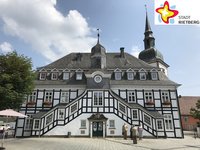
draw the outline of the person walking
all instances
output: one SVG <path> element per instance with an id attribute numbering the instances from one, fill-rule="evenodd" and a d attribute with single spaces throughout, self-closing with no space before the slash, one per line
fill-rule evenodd
<path id="1" fill-rule="evenodd" d="M 127 139 L 127 135 L 128 127 L 126 123 L 124 123 L 124 125 L 122 127 L 122 133 L 125 140 Z"/>

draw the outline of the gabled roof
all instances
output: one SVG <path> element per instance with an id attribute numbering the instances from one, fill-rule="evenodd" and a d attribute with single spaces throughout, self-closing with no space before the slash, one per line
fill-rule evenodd
<path id="1" fill-rule="evenodd" d="M 197 101 L 200 99 L 200 96 L 181 96 L 181 98 L 179 98 L 179 103 L 180 107 L 181 115 L 190 115 L 190 110 L 193 106 L 194 109 L 196 106 Z"/>

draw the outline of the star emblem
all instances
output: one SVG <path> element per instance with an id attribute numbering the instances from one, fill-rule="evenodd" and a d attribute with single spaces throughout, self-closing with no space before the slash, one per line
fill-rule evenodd
<path id="1" fill-rule="evenodd" d="M 168 1 L 165 1 L 164 6 L 162 7 L 157 8 L 156 11 L 156 12 L 160 14 L 161 16 L 162 21 L 167 24 L 169 23 L 169 19 L 175 17 L 177 15 L 178 15 L 179 12 L 176 10 L 172 10 L 170 9 Z"/>

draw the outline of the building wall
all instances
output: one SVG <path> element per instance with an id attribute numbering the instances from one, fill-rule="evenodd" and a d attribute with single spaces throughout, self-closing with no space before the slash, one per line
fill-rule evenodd
<path id="1" fill-rule="evenodd" d="M 116 129 L 109 129 L 106 123 L 106 136 L 121 136 L 121 128 L 124 122 L 127 122 L 129 125 L 129 129 L 131 124 L 139 125 L 139 120 L 132 120 L 132 114 L 131 109 L 126 103 L 122 103 L 126 108 L 126 114 L 122 113 L 121 111 L 117 110 L 119 106 L 119 101 L 108 93 L 105 89 L 104 96 L 104 106 L 97 108 L 93 106 L 93 90 L 89 90 L 85 93 L 82 88 L 80 91 L 75 89 L 71 90 L 74 94 L 72 94 L 70 105 L 64 108 L 66 112 L 65 117 L 69 115 L 69 118 L 64 121 L 60 121 L 57 119 L 58 109 L 56 106 L 60 101 L 60 95 L 61 89 L 53 89 L 49 88 L 48 90 L 52 90 L 54 94 L 53 95 L 53 106 L 45 107 L 41 104 L 44 99 L 44 94 L 46 90 L 42 89 L 37 89 L 37 104 L 33 107 L 26 107 L 26 103 L 21 109 L 21 113 L 22 112 L 29 115 L 33 115 L 37 113 L 42 110 L 45 110 L 50 113 L 51 111 L 54 115 L 54 119 L 53 124 L 47 127 L 43 126 L 43 130 L 40 134 L 39 131 L 25 130 L 24 127 L 26 123 L 24 118 L 19 119 L 17 126 L 18 126 L 16 134 L 18 136 L 24 136 L 37 135 L 35 136 L 44 135 L 60 135 L 65 136 L 69 131 L 74 136 L 89 136 L 90 129 L 89 124 L 87 118 L 93 114 L 99 112 L 104 114 L 108 119 L 108 123 L 110 118 L 116 120 Z M 162 102 L 160 94 L 162 90 L 157 88 L 153 90 L 146 87 L 142 88 L 135 89 L 135 87 L 126 89 L 128 88 L 122 86 L 121 89 L 113 88 L 114 92 L 125 101 L 127 102 L 127 92 L 134 89 L 136 93 L 136 102 L 150 111 L 156 110 L 161 114 L 172 114 L 173 124 L 173 129 L 163 134 L 163 132 L 158 132 L 158 136 L 162 136 L 173 137 L 182 137 L 182 133 L 179 115 L 179 111 L 177 101 L 177 97 L 176 90 L 173 89 L 171 90 L 164 88 L 169 94 L 171 104 L 166 106 L 162 104 Z M 156 134 L 156 128 L 155 119 L 150 115 L 151 119 L 153 123 L 150 128 L 146 125 L 144 125 L 144 134 L 147 135 Z M 145 91 L 151 91 L 153 94 L 153 98 L 155 101 L 155 105 L 151 106 L 147 106 L 145 103 L 144 94 Z M 69 112 L 74 101 L 78 101 L 78 111 L 71 115 Z M 85 119 L 87 120 L 87 129 L 80 129 L 80 120 Z M 140 121 L 143 121 L 143 113 L 140 109 L 139 114 Z M 49 115 L 45 115 L 40 122 L 45 125 L 45 118 Z M 83 93 L 87 95 L 83 95 L 81 99 L 76 99 Z M 51 109 L 54 105 L 55 107 L 53 110 Z"/>
<path id="2" fill-rule="evenodd" d="M 194 119 L 191 115 L 181 115 L 181 120 L 183 128 L 183 130 L 190 131 L 194 131 L 197 126 L 198 119 Z"/>

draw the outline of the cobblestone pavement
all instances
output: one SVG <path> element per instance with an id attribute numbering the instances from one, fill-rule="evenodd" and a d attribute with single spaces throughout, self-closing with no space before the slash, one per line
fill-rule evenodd
<path id="1" fill-rule="evenodd" d="M 4 147 L 8 150 L 131 150 L 135 149 L 142 150 L 192 150 L 200 150 L 200 138 L 194 139 L 193 137 L 189 136 L 185 136 L 185 138 L 183 139 L 170 139 L 172 138 L 164 139 L 145 139 L 138 141 L 138 144 L 133 144 L 132 140 L 128 139 L 129 140 L 124 140 L 121 138 L 28 138 L 20 139 L 22 138 L 14 139 L 6 139 L 4 143 Z"/>

